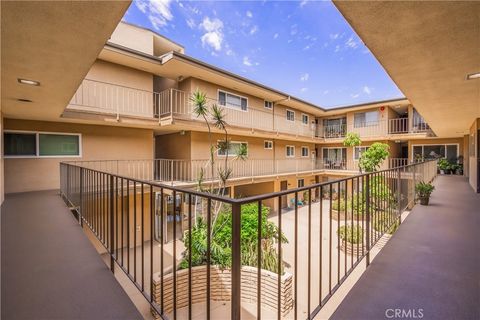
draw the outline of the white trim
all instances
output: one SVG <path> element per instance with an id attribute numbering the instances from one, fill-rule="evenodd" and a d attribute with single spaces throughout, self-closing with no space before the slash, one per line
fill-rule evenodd
<path id="1" fill-rule="evenodd" d="M 3 133 L 35 134 L 36 142 L 36 155 L 17 155 L 19 156 L 11 155 L 5 155 L 5 149 L 2 150 L 2 154 L 4 158 L 8 159 L 9 158 L 13 159 L 16 158 L 83 158 L 82 138 L 82 134 L 80 133 L 61 132 L 39 131 L 17 130 L 4 130 Z M 51 155 L 47 156 L 43 155 L 40 155 L 40 147 L 39 138 L 40 134 L 51 135 L 69 135 L 78 136 L 79 150 L 79 155 Z M 5 148 L 5 145 L 2 147 Z M 3 140 L 3 134 L 2 137 Z"/>
<path id="2" fill-rule="evenodd" d="M 246 144 L 247 148 L 247 152 L 246 157 L 248 157 L 249 151 L 248 142 L 244 141 L 230 141 L 230 144 L 234 143 L 245 144 Z M 216 153 L 217 157 L 223 158 L 227 156 L 225 155 L 221 155 L 217 153 L 221 150 L 219 149 L 218 148 Z M 222 139 L 218 139 L 217 142 L 218 145 L 218 142 L 224 141 L 226 141 Z M 228 154 L 229 157 L 234 157 L 235 155 Z"/>
<path id="3" fill-rule="evenodd" d="M 286 152 L 285 154 L 287 158 L 294 158 L 295 156 L 295 146 L 293 145 L 286 145 L 285 148 L 285 152 Z M 292 147 L 293 149 L 293 155 L 290 155 L 289 157 L 288 152 L 289 151 L 287 151 L 289 147 Z"/>
<path id="4" fill-rule="evenodd" d="M 249 104 L 248 97 L 247 97 L 234 93 L 221 89 L 217 89 L 217 99 L 218 105 L 223 107 L 239 111 L 244 112 L 248 112 L 249 108 Z M 238 107 L 236 106 L 228 105 L 227 102 L 227 97 L 225 97 L 225 105 L 221 105 L 219 102 L 219 94 L 220 92 L 224 92 L 222 93 L 233 95 L 242 98 L 246 99 L 247 103 L 247 108 L 246 110 L 238 109 Z"/>
<path id="5" fill-rule="evenodd" d="M 411 147 L 411 157 L 410 161 L 414 161 L 414 157 L 413 148 L 416 146 L 422 146 L 422 155 L 423 155 L 424 148 L 423 147 L 426 146 L 445 146 L 445 154 L 447 150 L 446 146 L 451 145 L 456 145 L 457 147 L 457 158 L 459 157 L 460 153 L 460 144 L 458 143 L 427 143 L 425 144 L 412 144 Z"/>
<path id="6" fill-rule="evenodd" d="M 273 148 L 273 140 L 264 140 L 264 149 L 268 150 L 272 150 Z M 270 148 L 266 148 L 265 145 L 266 143 L 270 143 L 271 145 L 271 147 Z"/>
<path id="7" fill-rule="evenodd" d="M 268 110 L 272 110 L 273 108 L 273 101 L 267 100 L 264 99 L 264 108 Z M 267 102 L 271 103 L 271 107 L 269 108 L 265 106 L 265 102 Z"/>
<path id="8" fill-rule="evenodd" d="M 301 146 L 301 157 L 302 157 L 306 158 L 304 157 L 309 157 L 310 153 L 310 148 L 307 146 Z M 307 155 L 305 156 L 303 154 L 303 149 L 306 148 L 307 150 Z"/>
<path id="9" fill-rule="evenodd" d="M 286 109 L 286 120 L 288 121 L 295 122 L 296 114 L 295 116 L 295 111 L 290 109 Z M 293 114 L 293 120 L 288 119 L 288 112 L 292 112 Z"/>
<path id="10" fill-rule="evenodd" d="M 308 114 L 304 113 L 302 113 L 301 116 L 301 121 L 303 125 L 307 126 L 309 125 L 310 117 Z M 303 120 L 303 116 L 306 116 L 307 118 L 307 123 L 304 123 Z"/>

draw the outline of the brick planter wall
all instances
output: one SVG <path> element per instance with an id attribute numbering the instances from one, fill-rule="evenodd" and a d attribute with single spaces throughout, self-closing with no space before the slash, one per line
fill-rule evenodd
<path id="1" fill-rule="evenodd" d="M 216 266 L 211 266 L 211 301 L 230 301 L 231 295 L 231 274 L 230 269 L 221 269 Z M 277 288 L 278 274 L 262 269 L 261 276 L 262 289 L 261 296 L 261 300 L 262 308 L 266 308 L 277 311 Z M 257 268 L 248 266 L 243 266 L 241 280 L 241 297 L 243 302 L 252 303 L 257 303 Z M 206 266 L 198 266 L 192 268 L 192 304 L 206 302 Z M 292 284 L 293 278 L 291 274 L 285 273 L 281 278 L 281 315 L 284 316 L 293 308 L 293 299 Z M 188 269 L 177 270 L 177 309 L 183 308 L 188 306 Z M 169 313 L 173 311 L 173 273 L 164 275 L 164 312 Z M 160 305 L 161 299 L 161 288 L 160 273 L 153 274 L 154 301 Z M 158 320 L 158 316 L 152 310 L 153 313 Z"/>

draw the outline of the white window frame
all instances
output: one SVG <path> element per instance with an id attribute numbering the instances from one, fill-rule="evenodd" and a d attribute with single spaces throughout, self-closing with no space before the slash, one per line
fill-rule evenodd
<path id="1" fill-rule="evenodd" d="M 264 140 L 264 149 L 271 150 L 273 149 L 273 141 L 271 140 Z M 267 142 L 270 146 L 271 147 L 266 147 Z"/>
<path id="2" fill-rule="evenodd" d="M 411 147 L 411 153 L 410 160 L 412 161 L 416 160 L 414 158 L 414 151 L 413 153 L 414 147 L 422 147 L 422 155 L 423 157 L 424 147 L 425 146 L 442 146 L 442 144 L 445 148 L 445 153 L 447 150 L 447 146 L 450 145 L 456 145 L 457 147 L 457 153 L 456 157 L 458 158 L 460 154 L 460 144 L 458 143 L 431 143 L 427 144 L 412 144 Z"/>
<path id="3" fill-rule="evenodd" d="M 264 108 L 270 110 L 274 109 L 273 108 L 273 101 L 265 100 L 264 101 Z M 269 107 L 266 106 L 267 102 L 268 103 L 272 105 Z"/>
<path id="4" fill-rule="evenodd" d="M 247 152 L 246 157 L 248 157 L 249 151 L 249 147 L 248 142 L 244 141 L 230 141 L 230 144 L 234 143 L 245 144 L 246 144 L 247 148 Z M 217 157 L 222 158 L 226 157 L 226 155 L 220 155 L 219 153 L 220 149 L 217 149 L 217 153 L 216 151 Z M 217 139 L 217 144 L 224 141 L 225 140 L 220 139 L 218 141 Z M 230 157 L 234 156 L 236 155 L 229 155 L 231 154 L 227 155 Z"/>
<path id="5" fill-rule="evenodd" d="M 286 120 L 288 121 L 295 122 L 295 111 L 288 109 L 286 109 Z M 293 118 L 292 120 L 288 118 L 288 114 L 289 112 L 293 113 Z"/>
<path id="6" fill-rule="evenodd" d="M 36 142 L 36 155 L 5 155 L 5 150 L 3 145 L 2 153 L 4 158 L 63 158 L 82 158 L 83 154 L 82 145 L 82 133 L 61 132 L 39 131 L 17 130 L 3 130 L 3 134 L 8 133 L 27 134 L 35 134 Z M 79 148 L 79 155 L 54 155 L 48 156 L 40 155 L 40 149 L 39 138 L 40 134 L 53 135 L 69 135 L 78 136 Z M 3 140 L 3 135 L 1 137 Z"/>
<path id="7" fill-rule="evenodd" d="M 304 187 L 305 185 L 305 179 L 303 178 L 299 179 L 297 179 L 297 188 Z M 299 183 L 301 181 L 303 181 L 303 186 L 300 186 Z"/>
<path id="8" fill-rule="evenodd" d="M 309 118 L 310 118 L 308 114 L 302 113 L 302 119 L 301 117 L 302 123 L 303 125 L 308 126 L 309 124 Z M 306 116 L 306 123 L 302 120 L 304 120 L 304 116 Z"/>
<path id="9" fill-rule="evenodd" d="M 370 146 L 354 146 L 353 149 L 353 160 L 356 161 L 357 161 L 361 158 L 356 158 L 356 149 L 360 149 L 361 148 L 365 150 L 361 152 L 363 152 L 367 150 Z"/>
<path id="10" fill-rule="evenodd" d="M 301 149 L 301 157 L 302 157 L 306 158 L 304 157 L 309 157 L 310 151 L 309 147 L 307 146 L 302 146 Z M 303 151 L 306 149 L 307 151 L 307 155 L 305 156 L 303 155 Z"/>
<path id="11" fill-rule="evenodd" d="M 295 146 L 293 145 L 286 145 L 285 147 L 286 153 L 286 157 L 289 158 L 294 158 L 295 156 Z M 288 155 L 288 149 L 291 148 L 293 149 L 293 155 Z"/>
<path id="12" fill-rule="evenodd" d="M 217 89 L 217 102 L 218 102 L 220 106 L 234 110 L 244 112 L 248 112 L 249 108 L 249 104 L 248 97 L 244 96 L 234 93 L 221 89 Z M 247 103 L 246 110 L 238 109 L 238 107 L 230 105 L 228 105 L 227 101 L 227 97 L 225 97 L 225 105 L 221 105 L 219 102 L 219 93 L 222 92 L 226 94 L 234 95 L 235 96 L 246 99 Z"/>

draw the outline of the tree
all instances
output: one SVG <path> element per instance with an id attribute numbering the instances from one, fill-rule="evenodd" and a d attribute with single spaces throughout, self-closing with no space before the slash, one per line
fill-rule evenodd
<path id="1" fill-rule="evenodd" d="M 381 164 L 389 155 L 389 145 L 384 143 L 375 142 L 364 152 L 362 154 L 359 161 L 359 166 L 367 172 L 372 172 L 378 170 Z"/>
<path id="2" fill-rule="evenodd" d="M 358 133 L 348 132 L 343 142 L 343 145 L 347 147 L 355 147 L 360 146 L 362 142 Z M 359 162 L 359 170 L 361 174 L 362 172 L 362 168 Z"/>

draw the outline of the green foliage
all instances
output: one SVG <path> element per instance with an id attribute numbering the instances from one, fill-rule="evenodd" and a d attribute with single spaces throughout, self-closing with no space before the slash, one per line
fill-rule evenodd
<path id="1" fill-rule="evenodd" d="M 343 145 L 347 147 L 351 147 L 360 146 L 362 142 L 358 133 L 348 132 L 343 142 Z"/>
<path id="2" fill-rule="evenodd" d="M 359 161 L 359 166 L 367 172 L 372 172 L 377 170 L 381 164 L 389 155 L 389 145 L 384 143 L 375 142 L 364 152 L 363 152 Z"/>
<path id="3" fill-rule="evenodd" d="M 230 209 L 220 211 L 212 226 L 211 249 L 211 264 L 218 265 L 222 267 L 227 268 L 231 266 L 232 226 L 232 214 Z M 257 204 L 248 204 L 241 207 L 242 226 L 241 227 L 241 241 L 242 265 L 256 266 L 258 219 L 258 208 Z M 279 240 L 279 231 L 276 225 L 272 222 L 268 221 L 269 208 L 262 205 L 261 221 L 262 261 L 262 268 L 274 272 L 278 272 L 277 267 L 278 255 L 275 249 L 275 245 Z M 207 225 L 204 219 L 200 217 L 192 228 L 191 236 L 192 238 L 192 266 L 202 265 L 206 264 L 207 244 Z M 190 235 L 188 231 L 184 234 L 183 240 L 186 249 L 183 253 L 183 258 L 180 264 L 180 268 L 188 268 L 188 253 Z M 282 232 L 281 243 L 288 243 L 288 241 Z"/>
<path id="4" fill-rule="evenodd" d="M 415 187 L 415 190 L 419 198 L 429 198 L 431 194 L 435 188 L 434 187 L 431 183 L 426 183 L 422 181 L 422 182 L 417 183 Z"/>
<path id="5" fill-rule="evenodd" d="M 450 170 L 451 163 L 450 165 L 450 163 L 447 159 L 443 158 L 439 160 L 437 165 L 440 170 Z"/>
<path id="6" fill-rule="evenodd" d="M 347 226 L 342 226 L 338 228 L 337 233 L 341 239 L 342 241 L 346 241 L 352 244 L 362 244 L 363 242 L 364 235 L 363 228 L 359 225 L 350 226 L 352 225 L 345 225 Z"/>
<path id="7" fill-rule="evenodd" d="M 378 218 L 373 219 L 373 228 L 377 231 L 383 233 L 393 234 L 398 228 L 400 224 L 398 217 L 390 216 L 390 217 L 386 214 L 382 214 L 377 217 Z"/>
<path id="8" fill-rule="evenodd" d="M 198 89 L 196 89 L 192 94 L 190 98 L 191 103 L 192 101 L 193 107 L 193 113 L 198 117 L 206 117 L 208 113 L 207 100 L 206 93 L 203 92 Z"/>
<path id="9" fill-rule="evenodd" d="M 353 203 L 353 211 L 354 215 L 361 215 L 365 212 L 366 204 L 365 206 L 366 201 L 365 201 L 363 193 L 353 194 L 353 199 L 350 197 L 348 197 L 346 203 L 344 198 L 342 198 L 338 201 L 339 200 L 332 201 L 332 209 L 338 211 L 345 212 L 346 209 L 348 213 L 352 213 L 352 201 Z"/>

